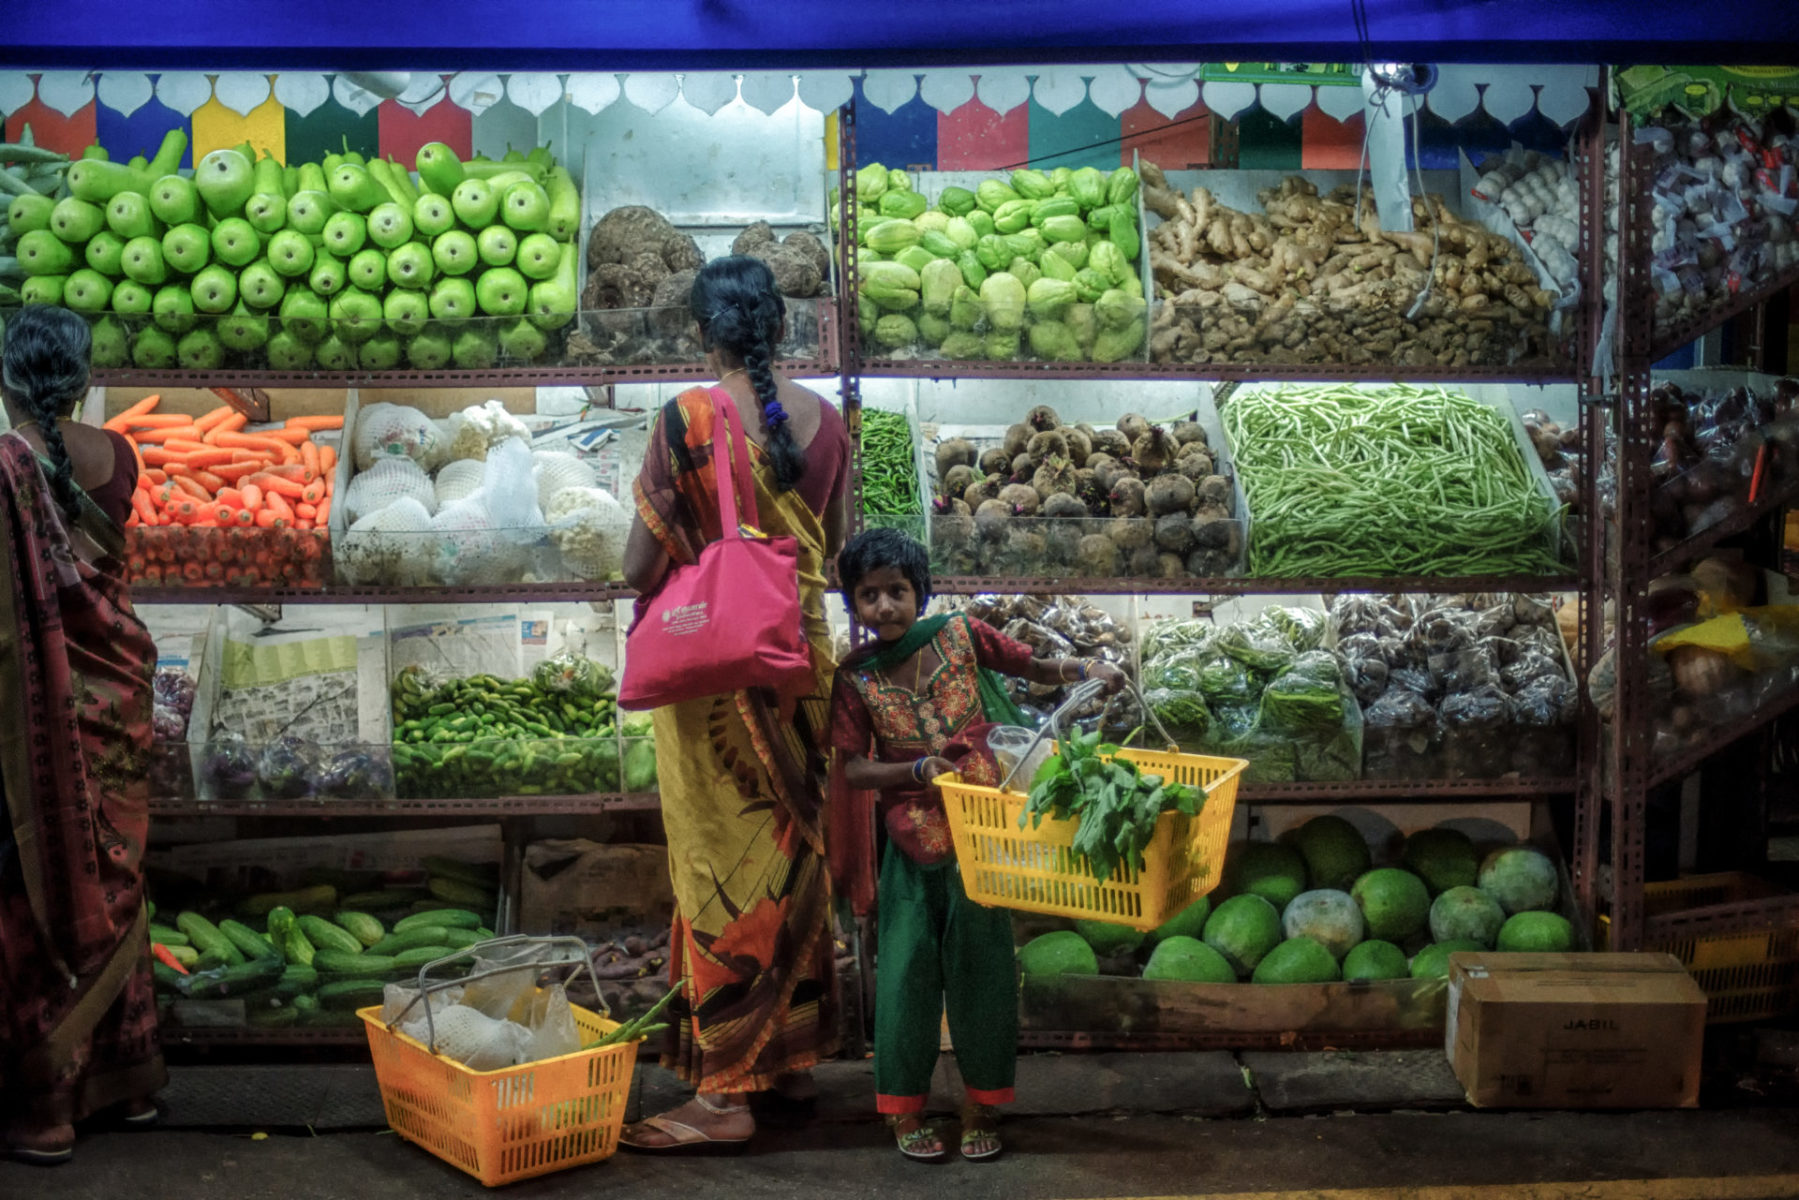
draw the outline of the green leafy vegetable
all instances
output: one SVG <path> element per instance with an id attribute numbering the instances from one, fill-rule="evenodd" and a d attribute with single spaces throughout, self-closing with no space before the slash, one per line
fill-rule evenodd
<path id="1" fill-rule="evenodd" d="M 1072 849 L 1082 856 L 1094 878 L 1104 884 L 1122 868 L 1142 869 L 1142 851 L 1155 833 L 1156 822 L 1164 812 L 1177 811 L 1194 817 L 1202 810 L 1206 794 L 1193 787 L 1164 781 L 1160 776 L 1141 773 L 1134 763 L 1118 756 L 1120 747 L 1102 742 L 1097 732 L 1064 739 L 1060 753 L 1046 762 L 1035 776 L 1020 826 L 1028 820 L 1035 829 L 1045 818 L 1080 821 Z"/>

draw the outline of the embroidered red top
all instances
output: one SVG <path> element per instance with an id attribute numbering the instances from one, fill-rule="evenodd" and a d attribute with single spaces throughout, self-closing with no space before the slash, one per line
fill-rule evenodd
<path id="1" fill-rule="evenodd" d="M 836 675 L 832 701 L 832 748 L 845 754 L 863 754 L 879 762 L 900 763 L 943 754 L 964 730 L 986 723 L 979 692 L 978 667 L 1013 676 L 1025 674 L 1034 656 L 1031 648 L 964 614 L 953 614 L 932 642 L 941 664 L 914 692 L 875 672 L 840 668 Z M 927 864 L 943 861 L 954 853 L 940 795 L 933 788 L 910 786 L 880 792 L 875 809 L 890 835 L 913 860 Z"/>

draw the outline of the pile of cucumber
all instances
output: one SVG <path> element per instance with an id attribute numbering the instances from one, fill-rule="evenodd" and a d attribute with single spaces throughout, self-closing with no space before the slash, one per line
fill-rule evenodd
<path id="1" fill-rule="evenodd" d="M 397 888 L 343 895 L 332 885 L 322 884 L 284 893 L 262 893 L 241 901 L 231 915 L 217 920 L 193 910 L 179 912 L 172 925 L 159 922 L 152 904 L 150 932 L 156 988 L 161 997 L 194 1001 L 242 1001 L 246 1024 L 259 1028 L 355 1026 L 357 1009 L 382 1003 L 385 984 L 416 977 L 422 966 L 493 936 L 496 876 L 493 867 L 428 858 L 429 883 L 425 889 Z"/>

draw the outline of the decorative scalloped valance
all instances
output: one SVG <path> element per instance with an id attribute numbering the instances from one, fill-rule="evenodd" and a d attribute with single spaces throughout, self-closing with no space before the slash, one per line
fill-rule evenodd
<path id="1" fill-rule="evenodd" d="M 947 114 L 976 98 L 1002 115 L 1031 100 L 1058 116 L 1087 101 L 1114 118 L 1142 101 L 1169 118 L 1203 100 L 1208 110 L 1229 119 L 1258 104 L 1278 117 L 1289 118 L 1314 104 L 1339 121 L 1362 109 L 1360 88 L 1327 83 L 1203 80 L 1201 64 L 1158 64 L 1002 66 L 854 71 L 631 73 L 411 73 L 395 101 L 419 115 L 446 101 L 477 114 L 504 99 L 537 116 L 562 100 L 595 115 L 621 100 L 655 113 L 679 99 L 710 114 L 737 100 L 769 114 L 794 101 L 827 112 L 851 100 L 860 79 L 864 101 L 890 113 L 915 101 Z M 37 99 L 68 116 L 95 99 L 127 116 L 153 98 L 186 117 L 215 97 L 225 107 L 244 115 L 273 98 L 304 116 L 331 98 L 359 114 L 372 110 L 383 97 L 365 86 L 371 77 L 305 73 L 48 71 L 40 73 L 0 72 L 0 114 Z M 1566 125 L 1586 112 L 1599 68 L 1579 65 L 1445 65 L 1425 104 L 1433 113 L 1452 123 L 1482 108 L 1507 125 L 1535 109 L 1557 125 Z"/>

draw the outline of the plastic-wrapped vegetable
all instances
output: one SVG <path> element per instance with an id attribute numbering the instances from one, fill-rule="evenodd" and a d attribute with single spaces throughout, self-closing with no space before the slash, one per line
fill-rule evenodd
<path id="1" fill-rule="evenodd" d="M 648 792 L 656 789 L 658 781 L 654 741 L 639 740 L 632 743 L 625 753 L 622 765 L 623 787 L 626 792 Z"/>
<path id="2" fill-rule="evenodd" d="M 1240 625 L 1229 627 L 1219 634 L 1214 643 L 1217 648 L 1251 669 L 1271 673 L 1286 669 L 1294 660 L 1294 653 L 1284 639 Z"/>
<path id="3" fill-rule="evenodd" d="M 192 677 L 180 669 L 169 667 L 158 667 L 153 678 L 153 696 L 155 704 L 174 710 L 184 721 L 190 716 L 196 692 L 196 684 Z"/>
<path id="4" fill-rule="evenodd" d="M 387 755 L 376 753 L 365 747 L 357 747 L 336 752 L 325 764 L 318 774 L 317 789 L 319 795 L 338 799 L 376 799 L 393 795 L 394 784 L 391 763 Z"/>
<path id="5" fill-rule="evenodd" d="M 1271 732 L 1311 736 L 1326 734 L 1342 725 L 1346 700 L 1343 691 L 1341 671 L 1329 653 L 1314 651 L 1295 660 L 1294 665 L 1269 683 L 1262 694 L 1260 721 L 1263 728 Z"/>
<path id="6" fill-rule="evenodd" d="M 152 732 L 154 741 L 161 743 L 178 743 L 186 737 L 187 720 L 179 711 L 171 707 L 158 703 L 153 706 Z"/>
<path id="7" fill-rule="evenodd" d="M 1438 717 L 1435 708 L 1418 692 L 1395 684 L 1364 713 L 1365 774 L 1370 778 L 1389 779 L 1429 779 L 1435 776 L 1438 745 Z"/>
<path id="8" fill-rule="evenodd" d="M 209 743 L 202 769 L 202 776 L 218 797 L 228 799 L 242 799 L 249 796 L 257 781 L 257 765 L 255 755 L 240 734 L 227 732 L 221 734 Z"/>
<path id="9" fill-rule="evenodd" d="M 1316 651 L 1322 645 L 1327 625 L 1326 614 L 1314 609 L 1291 607 L 1270 607 L 1262 613 L 1258 623 L 1280 634 L 1296 652 Z"/>
<path id="10" fill-rule="evenodd" d="M 1212 704 L 1230 703 L 1245 704 L 1254 702 L 1259 694 L 1259 684 L 1249 669 L 1234 658 L 1222 653 L 1213 653 L 1206 657 L 1201 664 L 1197 684 L 1198 688 Z"/>
<path id="11" fill-rule="evenodd" d="M 1511 701 L 1495 683 L 1447 696 L 1438 708 L 1443 736 L 1443 766 L 1447 778 L 1491 778 L 1509 770 Z"/>
<path id="12" fill-rule="evenodd" d="M 256 777 L 265 799 L 295 799 L 311 794 L 317 758 L 317 748 L 303 739 L 284 736 L 263 748 L 256 765 Z"/>
<path id="13" fill-rule="evenodd" d="M 578 701 L 589 702 L 613 695 L 615 679 L 611 670 L 595 660 L 571 651 L 562 651 L 538 664 L 533 671 L 533 680 L 537 687 L 549 693 L 563 695 Z"/>
<path id="14" fill-rule="evenodd" d="M 1167 688 L 1153 688 L 1145 691 L 1145 699 L 1156 716 L 1183 747 L 1199 745 L 1207 736 L 1212 724 L 1212 715 L 1202 695 L 1196 691 Z"/>

